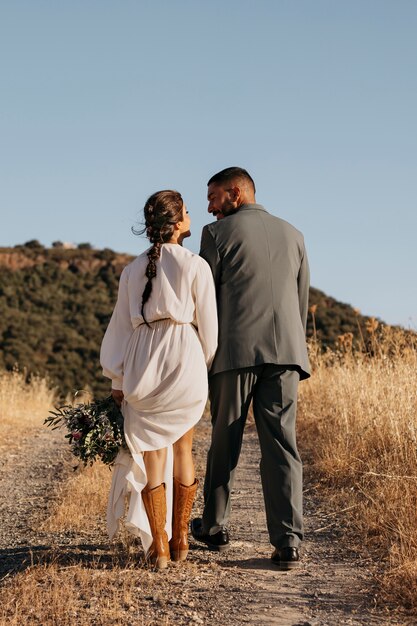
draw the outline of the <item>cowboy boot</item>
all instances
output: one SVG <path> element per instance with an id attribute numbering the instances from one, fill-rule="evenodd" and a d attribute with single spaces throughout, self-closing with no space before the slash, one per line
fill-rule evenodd
<path id="1" fill-rule="evenodd" d="M 197 478 L 191 486 L 184 485 L 174 478 L 173 481 L 173 511 L 172 538 L 169 543 L 171 557 L 173 561 L 184 561 L 187 556 L 189 547 L 188 540 L 188 527 L 194 500 L 198 485 Z"/>
<path id="2" fill-rule="evenodd" d="M 150 525 L 153 542 L 145 558 L 157 567 L 157 569 L 163 569 L 167 567 L 167 563 L 170 559 L 168 537 L 165 528 L 167 511 L 165 489 L 165 485 L 164 483 L 150 490 L 145 488 L 142 493 L 143 501 Z"/>

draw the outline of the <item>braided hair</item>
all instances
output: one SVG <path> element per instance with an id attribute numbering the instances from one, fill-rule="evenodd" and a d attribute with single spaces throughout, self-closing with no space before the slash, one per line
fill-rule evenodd
<path id="1" fill-rule="evenodd" d="M 157 273 L 157 267 L 156 262 L 160 257 L 162 244 L 167 242 L 172 238 L 175 224 L 182 220 L 183 206 L 183 199 L 178 191 L 164 190 L 155 193 L 149 197 L 144 207 L 145 227 L 140 233 L 145 233 L 152 245 L 147 254 L 148 258 L 148 263 L 145 274 L 148 279 L 143 292 L 142 297 L 141 314 L 145 323 L 149 326 L 144 314 L 144 308 L 146 303 L 149 299 L 152 292 L 152 281 L 155 277 Z"/>

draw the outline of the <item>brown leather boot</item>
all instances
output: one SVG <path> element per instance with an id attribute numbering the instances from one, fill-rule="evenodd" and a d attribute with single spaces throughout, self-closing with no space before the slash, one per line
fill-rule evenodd
<path id="1" fill-rule="evenodd" d="M 170 559 L 168 539 L 165 529 L 167 511 L 165 489 L 165 483 L 162 484 L 150 490 L 146 488 L 142 491 L 142 496 L 145 508 L 148 518 L 151 530 L 153 541 L 146 558 L 159 569 L 163 569 L 167 567 L 167 563 Z"/>
<path id="2" fill-rule="evenodd" d="M 187 556 L 189 548 L 188 539 L 188 528 L 192 507 L 197 489 L 198 485 L 197 478 L 191 486 L 184 485 L 174 478 L 173 481 L 173 511 L 172 538 L 169 543 L 172 561 L 184 561 Z"/>

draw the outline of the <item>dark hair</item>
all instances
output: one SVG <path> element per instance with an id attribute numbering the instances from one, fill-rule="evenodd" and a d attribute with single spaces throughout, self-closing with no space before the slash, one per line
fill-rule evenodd
<path id="1" fill-rule="evenodd" d="M 145 274 L 148 279 L 144 290 L 142 296 L 141 314 L 146 324 L 149 326 L 144 314 L 144 307 L 150 296 L 152 291 L 152 280 L 156 275 L 157 271 L 156 266 L 156 262 L 160 256 L 162 244 L 168 242 L 171 238 L 174 232 L 174 226 L 182 219 L 183 205 L 183 199 L 179 192 L 171 190 L 162 190 L 151 195 L 148 199 L 144 207 L 145 227 L 138 233 L 142 234 L 146 232 L 146 236 L 153 245 L 147 253 L 148 259 L 148 263 Z"/>
<path id="2" fill-rule="evenodd" d="M 256 193 L 256 190 L 254 181 L 250 175 L 245 169 L 238 167 L 229 167 L 219 172 L 210 178 L 207 185 L 213 184 L 219 184 L 230 183 L 230 182 L 238 179 L 243 180 L 250 184 L 253 188 L 253 192 Z"/>

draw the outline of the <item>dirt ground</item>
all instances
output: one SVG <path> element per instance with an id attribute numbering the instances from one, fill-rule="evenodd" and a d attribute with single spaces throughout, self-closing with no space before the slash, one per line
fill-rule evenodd
<path id="1" fill-rule="evenodd" d="M 154 572 L 129 556 L 118 541 L 110 545 L 105 533 L 105 520 L 96 528 L 81 534 L 40 532 L 39 527 L 56 495 L 56 486 L 72 470 L 62 433 L 43 429 L 34 437 L 22 442 L 21 447 L 0 460 L 0 508 L 2 520 L 0 530 L 0 581 L 7 586 L 16 573 L 39 561 L 57 563 L 63 568 L 75 563 L 94 572 L 119 568 L 121 576 L 135 576 L 135 581 L 130 602 L 121 606 L 118 620 L 105 623 L 96 609 L 98 599 L 85 594 L 75 599 L 70 621 L 74 626 L 118 624 L 134 626 L 149 624 L 198 624 L 217 625 L 242 624 L 286 626 L 401 625 L 417 623 L 412 619 L 375 604 L 377 567 L 350 550 L 343 538 L 344 511 L 335 511 L 322 498 L 319 486 L 309 478 L 307 463 L 305 481 L 305 507 L 306 539 L 302 547 L 302 564 L 298 570 L 280 573 L 269 560 L 272 550 L 268 540 L 258 466 L 259 454 L 256 431 L 250 423 L 247 428 L 233 496 L 230 549 L 220 555 L 206 550 L 190 538 L 189 560 L 181 564 L 171 564 L 166 572 Z M 199 477 L 203 477 L 210 430 L 209 423 L 205 420 L 198 425 L 195 441 L 195 455 Z M 202 489 L 200 489 L 193 516 L 202 511 Z M 141 548 L 134 545 L 134 551 L 140 556 Z"/>

